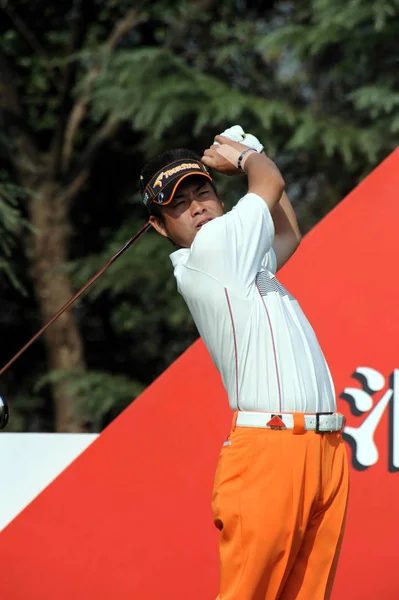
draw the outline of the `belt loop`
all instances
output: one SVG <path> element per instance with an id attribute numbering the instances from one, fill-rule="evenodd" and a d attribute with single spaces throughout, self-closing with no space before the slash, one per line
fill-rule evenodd
<path id="1" fill-rule="evenodd" d="M 293 413 L 294 424 L 293 429 L 293 434 L 303 434 L 306 432 L 305 427 L 305 420 L 304 413 Z"/>
<path id="2" fill-rule="evenodd" d="M 235 431 L 237 418 L 238 416 L 238 411 L 235 411 L 233 416 L 232 425 L 232 431 Z"/>

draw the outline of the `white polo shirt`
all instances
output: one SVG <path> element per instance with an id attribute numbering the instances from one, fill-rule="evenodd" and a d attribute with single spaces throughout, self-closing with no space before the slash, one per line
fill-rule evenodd
<path id="1" fill-rule="evenodd" d="M 270 212 L 265 202 L 257 194 L 247 193 L 230 212 L 205 224 L 197 234 L 191 247 L 175 251 L 171 256 L 178 289 L 186 302 L 201 336 L 221 376 L 232 409 L 274 412 L 334 412 L 336 408 L 334 388 L 329 370 L 313 329 L 296 301 L 275 277 L 276 257 L 272 247 L 274 236 L 274 226 Z"/>

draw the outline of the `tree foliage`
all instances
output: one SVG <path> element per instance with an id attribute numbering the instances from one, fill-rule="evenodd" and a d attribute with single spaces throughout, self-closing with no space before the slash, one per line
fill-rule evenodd
<path id="1" fill-rule="evenodd" d="M 44 314 L 52 308 L 41 298 L 39 280 L 50 286 L 57 276 L 66 289 L 83 285 L 142 225 L 147 216 L 139 198 L 137 181 L 141 165 L 151 156 L 167 148 L 183 146 L 200 152 L 211 143 L 214 135 L 236 122 L 257 135 L 281 168 L 304 233 L 322 217 L 396 146 L 399 127 L 399 45 L 399 0 L 335 0 L 273 1 L 266 10 L 261 2 L 246 0 L 149 1 L 77 0 L 67 4 L 2 0 L 0 103 L 2 130 L 0 142 L 0 292 L 2 296 L 1 328 L 10 342 L 0 350 L 3 363 L 43 324 Z M 57 336 L 37 342 L 3 377 L 0 386 L 12 402 L 11 427 L 22 430 L 53 430 L 57 405 L 69 398 L 86 427 L 100 430 L 178 356 L 198 336 L 190 316 L 175 288 L 168 255 L 172 248 L 151 230 L 95 283 L 70 313 L 70 322 L 82 344 L 80 360 L 66 364 L 52 360 Z M 229 207 L 243 191 L 244 182 L 217 177 L 219 189 Z M 47 227 L 47 239 L 63 250 L 44 278 L 45 242 L 34 245 Z"/>
<path id="2" fill-rule="evenodd" d="M 4 182 L 0 183 L 0 275 L 5 276 L 12 285 L 22 293 L 24 292 L 12 266 L 11 258 L 13 249 L 19 236 L 21 235 L 21 230 L 25 230 L 29 223 L 23 218 L 19 204 L 19 200 L 25 197 L 27 192 L 22 188 L 11 183 Z"/>

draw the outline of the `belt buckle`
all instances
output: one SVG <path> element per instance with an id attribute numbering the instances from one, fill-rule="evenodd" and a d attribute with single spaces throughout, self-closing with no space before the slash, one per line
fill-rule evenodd
<path id="1" fill-rule="evenodd" d="M 271 419 L 266 424 L 270 429 L 275 430 L 279 430 L 286 429 L 286 425 L 284 423 L 282 419 L 282 415 L 280 414 L 276 414 L 272 413 L 271 415 Z"/>
<path id="2" fill-rule="evenodd" d="M 316 413 L 315 415 L 316 419 L 316 423 L 315 432 L 320 434 L 325 433 L 331 433 L 337 431 L 337 429 L 328 429 L 321 431 L 320 428 L 320 416 L 327 415 L 331 417 L 335 415 L 332 413 Z"/>

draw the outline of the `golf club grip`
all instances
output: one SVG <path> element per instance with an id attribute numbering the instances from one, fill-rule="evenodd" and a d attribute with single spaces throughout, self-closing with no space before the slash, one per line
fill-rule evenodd
<path id="1" fill-rule="evenodd" d="M 61 307 L 57 313 L 19 350 L 10 360 L 7 364 L 2 367 L 0 371 L 0 376 L 7 370 L 32 343 L 66 310 L 87 290 L 89 286 L 97 280 L 111 265 L 119 257 L 151 226 L 149 222 L 148 222 L 101 268 L 74 296 L 69 299 L 65 305 Z"/>

